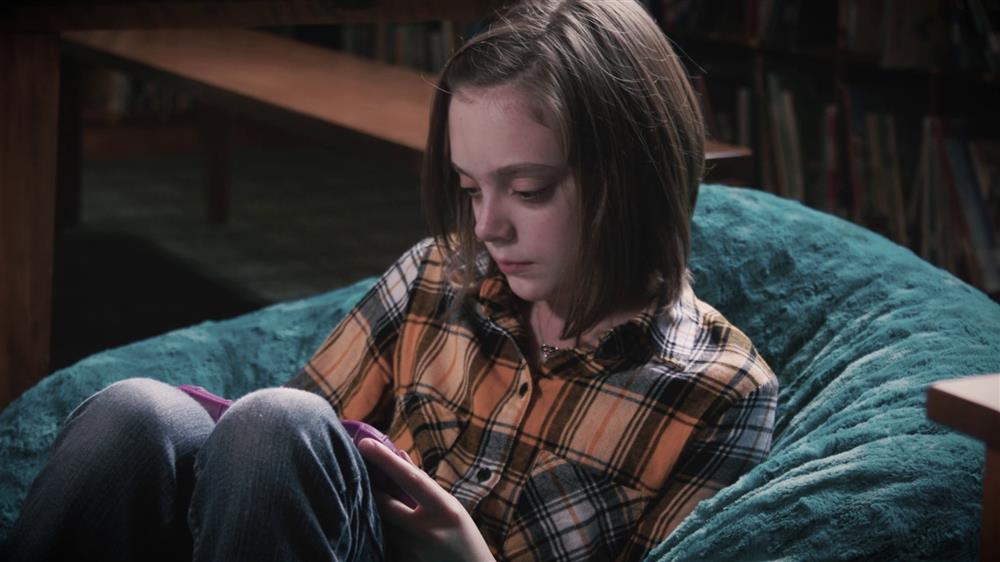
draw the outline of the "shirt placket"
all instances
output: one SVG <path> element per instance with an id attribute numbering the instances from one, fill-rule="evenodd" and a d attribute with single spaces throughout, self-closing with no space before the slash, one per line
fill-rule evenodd
<path id="1" fill-rule="evenodd" d="M 527 415 L 534 384 L 527 361 L 515 335 L 519 328 L 516 319 L 507 314 L 485 319 L 490 329 L 500 332 L 506 339 L 507 358 L 517 358 L 518 363 L 507 389 L 493 410 L 484 440 L 479 449 L 480 453 L 456 484 L 453 492 L 472 511 L 500 482 L 519 428 Z"/>

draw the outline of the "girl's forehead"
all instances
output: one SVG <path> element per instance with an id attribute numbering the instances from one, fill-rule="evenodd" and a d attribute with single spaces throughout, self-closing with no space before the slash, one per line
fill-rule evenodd
<path id="1" fill-rule="evenodd" d="M 553 118 L 538 101 L 538 96 L 524 87 L 516 84 L 504 84 L 490 87 L 464 87 L 456 89 L 452 94 L 450 107 L 459 104 L 474 105 L 504 114 L 526 117 L 544 127 L 552 128 Z"/>
<path id="2" fill-rule="evenodd" d="M 450 148 L 453 164 L 476 174 L 486 173 L 510 164 L 533 162 L 556 166 L 565 162 L 561 141 L 555 131 L 539 120 L 532 109 L 533 104 L 522 89 L 506 86 L 486 89 L 465 89 L 453 95 L 449 109 L 449 124 Z"/>

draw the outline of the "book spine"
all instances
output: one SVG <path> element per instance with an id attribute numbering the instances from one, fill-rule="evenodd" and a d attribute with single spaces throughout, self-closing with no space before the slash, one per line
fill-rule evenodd
<path id="1" fill-rule="evenodd" d="M 800 138 L 794 104 L 793 94 L 786 90 L 781 93 L 782 109 L 786 131 L 784 136 L 788 146 L 788 164 L 790 180 L 790 197 L 801 201 L 805 201 L 805 195 L 803 169 Z"/>
<path id="2" fill-rule="evenodd" d="M 994 229 L 981 197 L 967 149 L 967 144 L 962 137 L 946 139 L 944 145 L 953 176 L 953 185 L 957 199 L 958 207 L 972 247 L 971 258 L 975 260 L 980 276 L 978 285 L 988 292 L 1000 291 L 1000 269 L 998 265 L 997 241 L 994 235 Z"/>
<path id="3" fill-rule="evenodd" d="M 781 196 L 789 196 L 789 178 L 787 162 L 787 141 L 784 136 L 783 116 L 780 99 L 780 88 L 775 74 L 768 74 L 767 107 L 770 122 L 771 143 L 774 148 L 776 179 L 775 193 Z"/>
<path id="4" fill-rule="evenodd" d="M 989 14 L 981 0 L 969 0 L 969 7 L 978 30 L 983 39 L 986 46 L 986 57 L 991 71 L 997 71 L 1000 66 L 1000 30 L 994 29 L 989 17 Z"/>
<path id="5" fill-rule="evenodd" d="M 861 127 L 864 121 L 863 112 L 857 97 L 852 94 L 851 89 L 847 86 L 841 86 L 840 91 L 846 153 L 846 160 L 847 176 L 851 189 L 851 215 L 854 221 L 860 224 L 863 218 L 867 194 L 865 172 L 865 162 Z"/>
<path id="6" fill-rule="evenodd" d="M 752 143 L 752 122 L 751 93 L 749 89 L 745 87 L 740 87 L 737 93 L 738 138 L 739 145 L 750 147 Z"/>
<path id="7" fill-rule="evenodd" d="M 899 158 L 895 122 L 895 118 L 891 115 L 884 115 L 882 129 L 885 141 L 883 145 L 886 147 L 885 157 L 887 158 L 888 179 L 891 200 L 890 215 L 891 225 L 895 240 L 902 245 L 909 246 L 909 239 L 907 227 Z"/>
<path id="8" fill-rule="evenodd" d="M 825 204 L 826 210 L 832 213 L 836 213 L 840 207 L 841 187 L 842 182 L 839 163 L 838 150 L 839 139 L 838 128 L 839 117 L 837 104 L 830 104 L 825 107 L 824 118 L 824 166 L 826 186 Z"/>
<path id="9" fill-rule="evenodd" d="M 942 119 L 936 119 L 933 124 L 933 137 L 935 156 L 940 166 L 942 182 L 946 192 L 947 201 L 942 201 L 942 221 L 950 220 L 950 223 L 958 228 L 960 236 L 967 240 L 971 240 L 969 226 L 961 213 L 954 173 L 947 151 L 946 127 Z M 951 240 L 945 240 L 945 231 L 950 230 L 943 227 L 939 234 L 939 240 L 942 266 L 952 271 L 956 269 L 954 253 L 955 248 Z"/>

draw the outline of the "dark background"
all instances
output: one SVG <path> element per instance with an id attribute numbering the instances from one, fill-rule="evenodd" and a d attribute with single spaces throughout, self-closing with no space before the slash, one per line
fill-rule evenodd
<path id="1" fill-rule="evenodd" d="M 64 367 L 92 353 L 205 320 L 232 317 L 275 302 L 311 296 L 380 272 L 425 233 L 418 197 L 419 178 L 370 146 L 319 144 L 246 118 L 233 116 L 229 221 L 216 225 L 207 219 L 204 185 L 205 159 L 196 131 L 203 116 L 219 111 L 159 84 L 145 82 L 101 68 L 66 61 L 81 72 L 82 175 L 79 223 L 60 222 L 57 233 L 52 333 L 52 370 Z M 963 147 L 974 141 L 995 148 L 1000 140 L 1000 52 L 993 53 L 989 38 L 1000 26 L 997 0 L 916 0 L 909 2 L 842 0 L 802 0 L 689 2 L 650 0 L 644 3 L 665 29 L 698 88 L 713 138 L 754 149 L 751 184 L 842 216 L 895 239 L 931 261 L 982 287 L 981 267 L 970 249 L 969 235 L 949 185 L 940 180 L 933 184 L 934 208 L 944 230 L 935 239 L 939 247 L 925 252 L 921 245 L 929 236 L 916 216 L 926 202 L 918 189 L 927 119 L 943 123 Z M 371 25 L 288 27 L 265 31 L 434 73 L 441 55 L 412 48 L 444 28 L 440 21 L 404 29 Z M 895 126 L 898 168 L 907 215 L 905 241 L 890 229 L 891 216 L 867 155 L 864 116 L 870 114 L 890 116 Z M 773 116 L 773 103 L 788 100 L 795 122 L 804 193 L 794 195 L 783 182 L 775 148 L 782 145 L 776 132 L 789 124 Z M 995 231 L 1000 217 L 1000 184 L 984 186 L 980 202 Z M 865 174 L 871 188 L 858 200 L 849 179 L 852 165 Z M 481 28 L 480 22 L 451 22 L 451 28 L 466 37 Z M 833 107 L 841 129 L 832 137 L 824 127 L 826 111 Z M 740 91 L 748 97 L 747 130 L 740 136 Z M 856 144 L 852 150 L 846 104 L 853 104 Z M 387 50 L 380 43 L 387 34 L 407 40 Z M 839 171 L 838 189 L 831 189 L 829 169 Z"/>

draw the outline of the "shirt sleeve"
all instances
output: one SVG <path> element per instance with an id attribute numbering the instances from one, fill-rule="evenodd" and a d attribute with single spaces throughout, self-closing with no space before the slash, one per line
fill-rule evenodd
<path id="1" fill-rule="evenodd" d="M 384 428 L 392 413 L 393 355 L 400 330 L 405 320 L 411 299 L 431 243 L 429 239 L 413 247 L 391 266 L 330 334 L 299 373 L 287 382 L 286 386 L 314 392 L 326 398 L 342 418 L 362 420 Z"/>
<path id="2" fill-rule="evenodd" d="M 689 440 L 668 480 L 656 498 L 650 504 L 618 560 L 641 560 L 651 549 L 664 540 L 693 510 L 699 502 L 712 496 L 721 489 L 735 482 L 741 476 L 765 459 L 770 451 L 777 404 L 778 381 L 772 375 L 769 380 L 703 424 Z"/>

